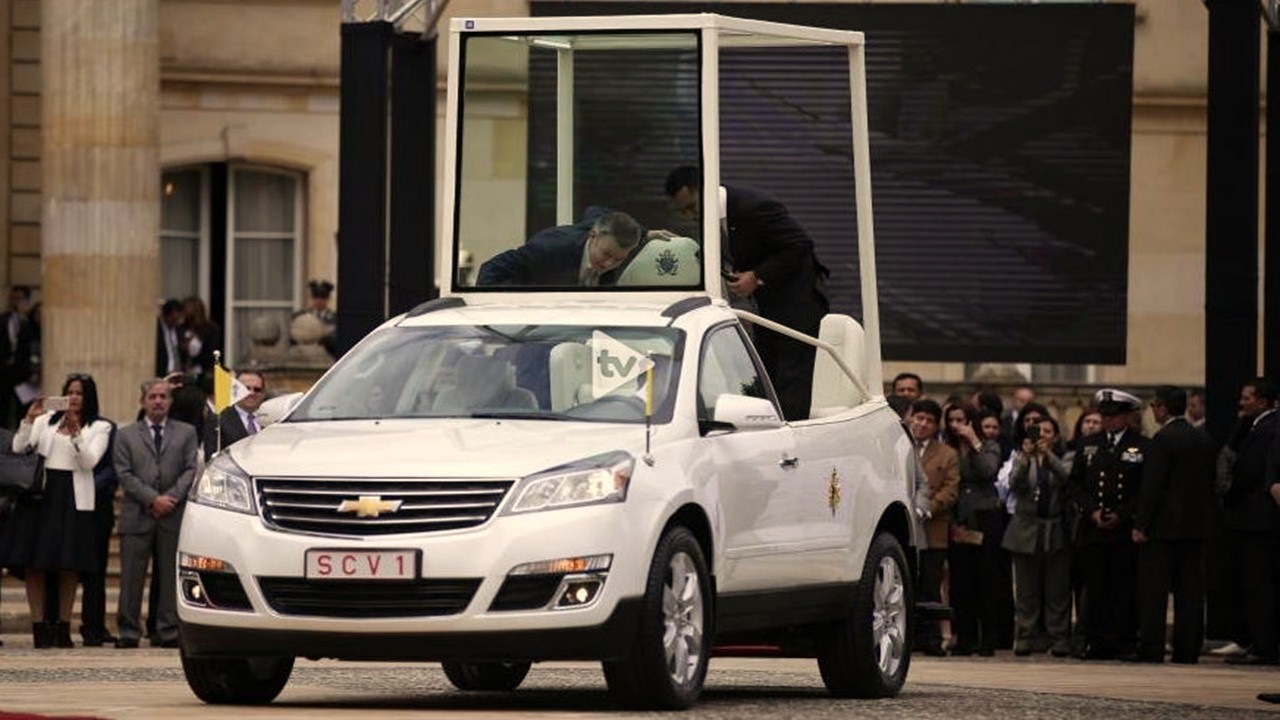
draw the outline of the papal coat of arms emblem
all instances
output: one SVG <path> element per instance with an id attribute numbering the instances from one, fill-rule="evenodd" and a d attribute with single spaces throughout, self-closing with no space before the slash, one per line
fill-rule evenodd
<path id="1" fill-rule="evenodd" d="M 658 256 L 655 261 L 656 268 L 658 275 L 676 275 L 679 268 L 679 261 L 676 255 L 670 250 L 663 250 Z"/>

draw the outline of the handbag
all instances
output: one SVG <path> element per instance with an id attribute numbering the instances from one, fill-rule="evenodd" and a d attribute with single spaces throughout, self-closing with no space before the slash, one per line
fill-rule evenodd
<path id="1" fill-rule="evenodd" d="M 38 496 L 43 493 L 45 484 L 44 459 L 42 455 L 33 452 L 21 454 L 0 453 L 0 496 Z"/>
<path id="2" fill-rule="evenodd" d="M 956 502 L 956 510 L 955 514 L 960 521 L 967 525 L 976 524 L 978 514 L 1001 509 L 1002 504 L 994 485 L 977 486 L 972 484 L 962 484 L 959 490 L 959 495 Z"/>

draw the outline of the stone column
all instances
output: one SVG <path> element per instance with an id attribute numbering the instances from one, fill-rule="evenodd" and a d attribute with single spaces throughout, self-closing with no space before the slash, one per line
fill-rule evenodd
<path id="1" fill-rule="evenodd" d="M 43 0 L 42 9 L 43 150 L 42 349 L 45 391 L 56 394 L 68 372 L 87 371 L 96 378 L 102 414 L 120 423 L 132 422 L 138 409 L 139 383 L 153 374 L 159 273 L 159 77 L 158 0 Z"/>

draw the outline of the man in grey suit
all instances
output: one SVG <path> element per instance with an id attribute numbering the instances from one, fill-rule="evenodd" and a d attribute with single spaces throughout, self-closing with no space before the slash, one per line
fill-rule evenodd
<path id="1" fill-rule="evenodd" d="M 156 574 L 160 591 L 156 634 L 152 639 L 153 646 L 178 647 L 178 627 L 176 605 L 176 549 L 184 501 L 195 477 L 198 447 L 196 432 L 192 426 L 168 417 L 172 401 L 170 385 L 164 379 L 153 379 L 143 383 L 141 401 L 144 417 L 137 422 L 119 429 L 114 450 L 114 463 L 124 494 L 119 524 L 121 563 L 121 584 L 118 611 L 119 637 L 116 648 L 137 648 L 142 634 L 141 605 L 148 563 L 154 552 Z"/>

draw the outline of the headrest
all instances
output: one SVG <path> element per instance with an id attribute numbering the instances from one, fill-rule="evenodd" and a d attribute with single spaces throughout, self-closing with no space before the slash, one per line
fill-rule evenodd
<path id="1" fill-rule="evenodd" d="M 616 283 L 620 286 L 697 286 L 701 280 L 701 261 L 700 246 L 695 240 L 685 237 L 654 238 L 645 243 L 623 269 Z"/>

